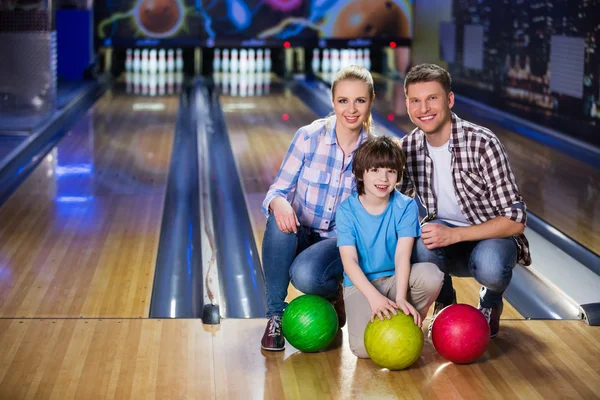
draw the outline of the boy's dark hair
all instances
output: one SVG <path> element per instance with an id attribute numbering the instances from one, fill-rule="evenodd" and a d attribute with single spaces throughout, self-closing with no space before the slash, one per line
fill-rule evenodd
<path id="1" fill-rule="evenodd" d="M 451 93 L 451 79 L 450 75 L 446 70 L 439 66 L 434 64 L 420 64 L 412 67 L 406 76 L 404 83 L 404 87 L 405 95 L 408 96 L 408 87 L 412 84 L 422 82 L 430 82 L 435 81 L 441 84 L 446 94 Z"/>
<path id="2" fill-rule="evenodd" d="M 354 156 L 352 170 L 357 182 L 357 190 L 359 195 L 364 195 L 365 193 L 363 176 L 365 172 L 372 168 L 388 168 L 396 170 L 398 174 L 398 183 L 402 178 L 403 171 L 406 164 L 406 158 L 400 146 L 390 138 L 385 136 L 380 136 L 376 137 L 371 137 L 358 147 Z"/>

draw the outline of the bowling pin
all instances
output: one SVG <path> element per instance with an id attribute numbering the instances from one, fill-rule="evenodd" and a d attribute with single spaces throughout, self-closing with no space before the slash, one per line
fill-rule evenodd
<path id="1" fill-rule="evenodd" d="M 148 69 L 150 73 L 154 73 L 157 71 L 158 67 L 157 53 L 156 49 L 153 49 L 149 51 L 149 58 Z"/>
<path id="2" fill-rule="evenodd" d="M 183 72 L 179 72 L 179 71 L 175 73 L 175 89 L 177 93 L 180 93 L 182 88 L 183 82 Z"/>
<path id="3" fill-rule="evenodd" d="M 156 72 L 150 72 L 149 75 L 149 81 L 148 79 L 149 85 L 149 95 L 153 97 L 156 96 L 157 92 L 158 81 Z"/>
<path id="4" fill-rule="evenodd" d="M 233 73 L 230 75 L 231 95 L 232 96 L 237 97 L 238 95 L 238 79 L 239 75 L 237 73 Z"/>
<path id="5" fill-rule="evenodd" d="M 256 55 L 256 71 L 258 72 L 262 72 L 264 69 L 264 53 L 262 49 L 258 49 Z"/>
<path id="6" fill-rule="evenodd" d="M 332 73 L 336 73 L 341 67 L 340 52 L 338 49 L 332 49 L 331 52 L 331 71 Z"/>
<path id="7" fill-rule="evenodd" d="M 316 49 L 313 49 L 312 63 L 311 64 L 313 73 L 318 73 L 319 71 L 320 60 L 319 59 L 319 49 L 315 48 Z"/>
<path id="8" fill-rule="evenodd" d="M 241 97 L 246 97 L 248 94 L 248 76 L 245 72 L 240 74 L 239 78 L 240 94 Z"/>
<path id="9" fill-rule="evenodd" d="M 167 85 L 167 94 L 173 94 L 174 90 L 174 80 L 175 82 L 174 74 L 172 71 L 168 71 L 167 73 L 167 77 L 166 81 Z"/>
<path id="10" fill-rule="evenodd" d="M 221 65 L 221 53 L 220 49 L 216 48 L 214 52 L 213 63 L 213 73 L 216 73 L 220 71 Z"/>
<path id="11" fill-rule="evenodd" d="M 248 75 L 248 96 L 253 97 L 255 94 L 256 74 L 257 73 L 251 72 Z"/>
<path id="12" fill-rule="evenodd" d="M 224 49 L 222 53 L 222 71 L 225 72 L 229 72 L 230 66 L 230 54 L 229 49 Z"/>
<path id="13" fill-rule="evenodd" d="M 135 71 L 134 73 L 133 71 L 133 78 L 132 76 L 133 82 L 133 93 L 137 95 L 140 93 L 141 85 L 141 74 L 139 71 Z"/>
<path id="14" fill-rule="evenodd" d="M 126 71 L 130 71 L 134 68 L 133 67 L 132 51 L 129 47 L 126 51 L 125 69 Z"/>
<path id="15" fill-rule="evenodd" d="M 248 52 L 248 70 L 250 73 L 254 73 L 256 69 L 255 50 L 253 49 L 249 49 Z"/>
<path id="16" fill-rule="evenodd" d="M 143 49 L 142 52 L 140 68 L 141 72 L 147 72 L 148 70 L 148 49 Z"/>
<path id="17" fill-rule="evenodd" d="M 369 70 L 371 69 L 371 68 L 370 49 L 366 48 L 364 52 L 364 60 L 363 58 L 364 67 Z"/>
<path id="18" fill-rule="evenodd" d="M 175 68 L 175 64 L 174 51 L 173 49 L 169 49 L 167 52 L 167 71 L 169 72 L 173 72 Z"/>
<path id="19" fill-rule="evenodd" d="M 158 95 L 162 96 L 165 95 L 166 81 L 166 73 L 164 72 L 162 72 L 158 74 Z"/>
<path id="20" fill-rule="evenodd" d="M 238 73 L 239 71 L 238 49 L 233 49 L 231 52 L 230 65 L 230 69 L 232 73 Z"/>
<path id="21" fill-rule="evenodd" d="M 246 49 L 242 49 L 240 52 L 240 60 L 239 64 L 240 72 L 242 72 L 244 73 L 248 71 L 248 54 Z"/>
<path id="22" fill-rule="evenodd" d="M 264 92 L 267 94 L 271 93 L 270 92 L 271 76 L 270 72 L 268 72 L 264 74 Z"/>
<path id="23" fill-rule="evenodd" d="M 222 74 L 222 88 L 223 94 L 228 95 L 229 93 L 229 86 L 228 82 L 230 82 L 230 77 L 229 72 L 225 71 Z"/>
<path id="24" fill-rule="evenodd" d="M 324 49 L 323 52 L 322 66 L 321 67 L 323 73 L 325 73 L 329 72 L 331 68 L 331 64 L 330 53 L 329 49 Z"/>
<path id="25" fill-rule="evenodd" d="M 356 65 L 357 63 L 357 50 L 355 49 L 350 49 L 350 65 Z"/>
<path id="26" fill-rule="evenodd" d="M 258 96 L 262 96 L 263 94 L 263 72 L 258 72 L 256 75 L 256 95 Z"/>
<path id="27" fill-rule="evenodd" d="M 165 73 L 166 71 L 167 66 L 166 53 L 164 49 L 160 49 L 158 53 L 158 71 L 161 73 Z"/>
<path id="28" fill-rule="evenodd" d="M 358 49 L 357 52 L 357 65 L 364 67 L 364 50 L 362 49 Z"/>
<path id="29" fill-rule="evenodd" d="M 221 91 L 221 74 L 217 72 L 213 72 L 212 77 L 213 77 L 213 81 L 217 90 Z"/>
<path id="30" fill-rule="evenodd" d="M 272 66 L 271 54 L 271 50 L 267 48 L 265 51 L 265 71 L 270 73 Z"/>
<path id="31" fill-rule="evenodd" d="M 178 48 L 176 51 L 175 66 L 176 71 L 183 71 L 184 63 L 182 49 Z"/>
<path id="32" fill-rule="evenodd" d="M 141 64 L 140 55 L 140 51 L 139 49 L 135 49 L 133 53 L 133 61 L 132 65 L 134 73 L 135 72 L 139 72 L 140 70 Z"/>
<path id="33" fill-rule="evenodd" d="M 141 94 L 144 95 L 148 95 L 149 91 L 149 75 L 147 71 L 141 73 Z"/>

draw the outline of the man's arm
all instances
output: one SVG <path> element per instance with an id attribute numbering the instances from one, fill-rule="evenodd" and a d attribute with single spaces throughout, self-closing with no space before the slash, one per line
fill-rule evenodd
<path id="1" fill-rule="evenodd" d="M 422 239 L 425 247 L 431 250 L 436 248 L 445 247 L 459 242 L 468 241 L 477 241 L 487 239 L 509 237 L 523 233 L 525 227 L 523 223 L 513 221 L 503 216 L 498 216 L 481 224 L 464 227 L 458 227 L 452 228 L 442 224 L 436 223 L 429 223 L 422 226 Z"/>

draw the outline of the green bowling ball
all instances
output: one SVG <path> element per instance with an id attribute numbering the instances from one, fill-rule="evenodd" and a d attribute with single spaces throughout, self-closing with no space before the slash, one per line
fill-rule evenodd
<path id="1" fill-rule="evenodd" d="M 393 316 L 389 319 L 380 320 L 377 316 L 373 322 L 369 322 L 364 334 L 364 342 L 367 352 L 372 360 L 380 366 L 392 370 L 399 370 L 407 368 L 415 362 L 419 357 L 422 351 L 424 343 L 424 336 L 422 330 L 414 322 L 412 315 L 405 315 L 402 311 L 398 311 L 398 315 Z"/>
<path id="2" fill-rule="evenodd" d="M 285 310 L 282 319 L 282 330 L 285 337 L 292 346 L 303 352 L 316 352 L 328 346 L 334 339 L 338 330 L 338 320 L 336 312 L 334 308 L 330 302 L 319 296 L 315 295 L 304 295 L 292 300 Z"/>

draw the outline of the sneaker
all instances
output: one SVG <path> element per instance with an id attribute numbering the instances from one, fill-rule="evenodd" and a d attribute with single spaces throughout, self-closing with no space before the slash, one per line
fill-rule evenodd
<path id="1" fill-rule="evenodd" d="M 338 327 L 341 328 L 346 324 L 346 315 L 344 298 L 343 293 L 344 291 L 342 282 L 340 283 L 338 293 L 336 298 L 332 301 L 332 305 L 333 305 L 338 317 Z"/>
<path id="2" fill-rule="evenodd" d="M 431 322 L 428 327 L 429 335 L 431 335 L 431 331 L 433 326 L 433 323 L 435 319 L 443 309 L 450 305 L 455 304 L 457 304 L 456 290 L 454 288 L 453 290 L 453 295 L 452 302 L 449 304 L 438 302 L 436 301 L 434 304 L 434 309 Z"/>
<path id="3" fill-rule="evenodd" d="M 488 322 L 490 327 L 490 337 L 493 338 L 498 335 L 500 322 L 500 317 L 503 311 L 503 301 L 500 304 L 493 307 L 489 308 L 478 306 L 478 308 L 482 313 Z"/>
<path id="4" fill-rule="evenodd" d="M 261 348 L 265 350 L 272 351 L 279 351 L 284 350 L 285 346 L 285 339 L 282 332 L 281 325 L 281 316 L 273 316 L 268 320 L 266 328 L 261 341 Z"/>

